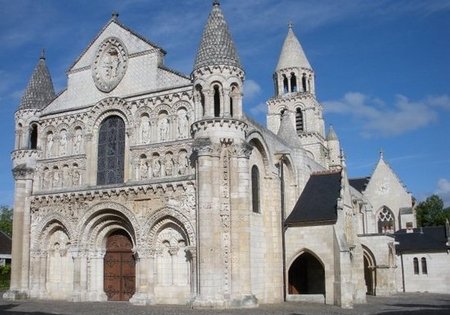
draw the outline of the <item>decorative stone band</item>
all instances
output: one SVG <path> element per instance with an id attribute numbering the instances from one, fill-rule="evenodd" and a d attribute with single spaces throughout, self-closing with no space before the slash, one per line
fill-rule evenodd
<path id="1" fill-rule="evenodd" d="M 28 150 L 16 150 L 11 153 L 11 158 L 14 162 L 14 160 L 26 159 L 30 158 L 33 159 L 37 159 L 42 157 L 42 151 L 40 150 L 30 150 L 26 149 Z"/>
<path id="2" fill-rule="evenodd" d="M 238 131 L 246 132 L 248 127 L 247 123 L 243 121 L 231 118 L 214 117 L 216 118 L 207 118 L 193 123 L 191 127 L 191 132 L 194 134 L 199 131 L 203 131 L 209 128 L 215 128 L 219 127 L 221 128 L 225 127 L 232 128 Z"/>
<path id="3" fill-rule="evenodd" d="M 279 104 L 285 104 L 287 100 L 288 101 L 301 101 L 307 99 L 315 99 L 315 95 L 309 92 L 293 92 L 291 93 L 285 94 L 281 96 L 275 96 L 271 98 L 267 101 L 268 106 L 275 106 Z M 317 102 L 318 106 L 320 106 L 319 102 L 318 104 Z"/>
<path id="4" fill-rule="evenodd" d="M 27 167 L 26 164 L 21 164 L 17 166 L 12 170 L 15 180 L 20 180 L 20 179 L 24 180 L 28 179 L 32 179 L 34 174 L 34 169 L 32 168 Z"/>
<path id="5" fill-rule="evenodd" d="M 244 81 L 245 76 L 245 72 L 241 69 L 240 68 L 226 65 L 217 65 L 213 66 L 208 66 L 202 67 L 197 69 L 192 72 L 191 77 L 193 79 L 205 76 L 205 75 L 209 75 L 217 73 L 220 73 L 228 76 L 233 75 L 237 77 L 242 81 Z"/>

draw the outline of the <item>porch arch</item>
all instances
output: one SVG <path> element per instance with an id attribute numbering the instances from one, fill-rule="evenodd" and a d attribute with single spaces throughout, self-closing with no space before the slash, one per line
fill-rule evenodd
<path id="1" fill-rule="evenodd" d="M 321 294 L 325 296 L 325 269 L 322 261 L 315 255 L 311 251 L 304 250 L 291 264 L 288 271 L 288 294 Z"/>

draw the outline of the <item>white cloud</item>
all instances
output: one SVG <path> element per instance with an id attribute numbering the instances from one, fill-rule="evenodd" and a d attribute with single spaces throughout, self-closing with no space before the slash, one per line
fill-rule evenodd
<path id="1" fill-rule="evenodd" d="M 445 207 L 446 207 L 450 206 L 450 181 L 446 179 L 442 178 L 438 180 L 436 194 L 440 196 L 444 202 Z"/>
<path id="2" fill-rule="evenodd" d="M 264 116 L 267 112 L 267 104 L 265 103 L 259 103 L 258 105 L 254 106 L 253 106 L 249 109 L 250 113 L 254 116 L 259 116 L 257 115 L 264 114 Z"/>
<path id="3" fill-rule="evenodd" d="M 393 104 L 389 106 L 383 101 L 357 92 L 349 92 L 344 95 L 343 99 L 336 101 L 328 101 L 324 102 L 325 112 L 348 115 L 362 123 L 362 134 L 367 137 L 380 136 L 386 137 L 400 135 L 426 126 L 434 122 L 438 119 L 438 110 L 442 109 L 446 110 L 450 110 L 450 99 L 447 95 L 437 96 L 429 96 L 423 100 L 413 101 L 402 95 L 397 95 Z"/>
<path id="4" fill-rule="evenodd" d="M 261 88 L 259 84 L 255 81 L 250 79 L 251 80 L 246 80 L 244 83 L 244 96 L 246 100 L 252 99 L 253 98 L 259 95 L 261 91 Z"/>

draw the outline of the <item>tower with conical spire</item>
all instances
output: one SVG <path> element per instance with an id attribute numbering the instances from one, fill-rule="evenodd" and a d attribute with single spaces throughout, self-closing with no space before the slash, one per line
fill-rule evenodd
<path id="1" fill-rule="evenodd" d="M 44 52 L 43 50 L 25 91 L 15 115 L 16 121 L 15 128 L 16 132 L 15 149 L 12 153 L 13 169 L 15 184 L 14 215 L 12 245 L 12 256 L 15 260 L 11 270 L 11 284 L 10 289 L 7 293 L 7 296 L 13 299 L 27 295 L 29 291 L 29 269 L 22 266 L 28 266 L 30 257 L 27 254 L 30 248 L 29 233 L 30 235 L 30 205 L 34 182 L 34 177 L 37 161 L 41 154 L 39 146 L 39 126 L 38 122 L 41 110 L 55 98 L 55 94 L 53 85 L 49 71 L 46 65 Z"/>
<path id="2" fill-rule="evenodd" d="M 276 68 L 273 76 L 275 91 L 274 96 L 267 102 L 268 106 L 267 123 L 268 127 L 272 132 L 277 133 L 281 127 L 282 117 L 285 113 L 296 118 L 291 120 L 292 130 L 299 139 L 302 147 L 313 155 L 315 160 L 321 164 L 326 165 L 326 148 L 324 128 L 324 124 L 322 116 L 322 107 L 316 98 L 315 89 L 315 81 L 314 72 L 305 54 L 301 45 L 294 32 L 292 23 L 289 23 L 287 36 L 284 41 Z"/>
<path id="3" fill-rule="evenodd" d="M 327 142 L 328 152 L 329 167 L 331 168 L 335 168 L 342 167 L 342 161 L 343 157 L 341 153 L 341 149 L 339 140 L 335 131 L 332 125 L 330 125 L 328 133 L 326 138 Z"/>
<path id="4" fill-rule="evenodd" d="M 242 91 L 244 72 L 221 9 L 219 1 L 215 0 L 205 26 L 192 73 L 196 114 L 196 120 L 192 126 L 197 161 L 198 209 L 197 221 L 198 232 L 201 236 L 198 243 L 198 254 L 202 257 L 198 265 L 198 295 L 193 303 L 194 307 L 251 307 L 257 305 L 257 300 L 251 291 L 250 238 L 250 212 L 249 159 L 252 147 L 245 141 L 247 124 L 242 118 Z"/>

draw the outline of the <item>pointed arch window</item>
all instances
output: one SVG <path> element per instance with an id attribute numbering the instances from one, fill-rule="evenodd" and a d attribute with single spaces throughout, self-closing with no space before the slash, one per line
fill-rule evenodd
<path id="1" fill-rule="evenodd" d="M 301 134 L 304 130 L 303 114 L 301 108 L 297 108 L 296 111 L 295 117 L 296 121 L 296 128 L 297 134 Z"/>
<path id="2" fill-rule="evenodd" d="M 251 174 L 252 194 L 252 209 L 254 213 L 260 213 L 260 178 L 258 166 L 254 165 L 251 170 Z"/>
<path id="3" fill-rule="evenodd" d="M 394 233 L 395 229 L 395 225 L 394 216 L 392 212 L 386 207 L 382 207 L 384 208 L 379 212 L 378 217 L 378 232 L 381 233 Z"/>
<path id="4" fill-rule="evenodd" d="M 214 117 L 220 117 L 220 110 L 221 106 L 220 105 L 221 101 L 220 94 L 219 86 L 217 85 L 215 85 L 214 88 Z"/>
<path id="5" fill-rule="evenodd" d="M 291 79 L 290 77 L 291 83 L 291 92 L 297 92 L 297 78 L 295 74 L 293 73 L 291 73 Z"/>
<path id="6" fill-rule="evenodd" d="M 38 127 L 36 123 L 34 123 L 30 125 L 29 138 L 29 149 L 33 149 L 31 150 L 37 149 L 38 131 Z"/>
<path id="7" fill-rule="evenodd" d="M 101 124 L 99 129 L 98 146 L 97 175 L 97 184 L 100 185 L 123 183 L 124 179 L 124 165 L 125 143 L 125 122 L 118 116 L 108 116 Z"/>
<path id="8" fill-rule="evenodd" d="M 423 257 L 422 256 L 421 261 L 422 274 L 428 274 L 427 269 L 427 262 L 425 257 Z"/>
<path id="9" fill-rule="evenodd" d="M 419 266 L 418 259 L 419 258 L 415 257 L 413 259 L 413 264 L 414 274 L 418 275 L 419 273 Z"/>

